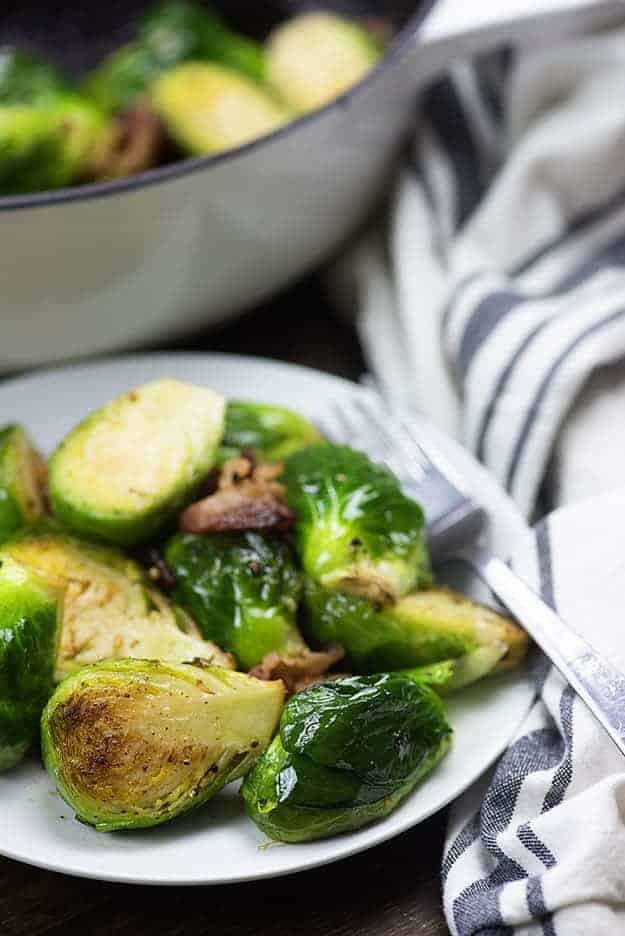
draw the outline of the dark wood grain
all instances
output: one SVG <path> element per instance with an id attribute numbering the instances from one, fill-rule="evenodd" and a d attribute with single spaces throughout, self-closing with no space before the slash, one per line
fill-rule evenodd
<path id="1" fill-rule="evenodd" d="M 448 932 L 440 908 L 439 870 L 445 818 L 441 813 L 409 832 L 368 852 L 315 871 L 267 882 L 206 888 L 155 888 L 108 884 L 71 878 L 0 859 L 0 936 L 34 936 L 45 933 L 98 936 L 143 934 L 177 936 L 346 936 L 439 936 Z M 179 348 L 215 350 L 264 355 L 310 366 L 355 379 L 364 371 L 364 359 L 352 330 L 333 315 L 317 280 L 307 280 L 272 303 L 213 333 L 195 335 L 175 344 Z"/>

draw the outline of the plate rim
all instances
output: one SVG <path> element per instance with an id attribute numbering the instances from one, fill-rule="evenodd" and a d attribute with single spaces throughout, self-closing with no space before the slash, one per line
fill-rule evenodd
<path id="1" fill-rule="evenodd" d="M 140 871 L 119 873 L 84 868 L 70 864 L 26 857 L 18 851 L 4 847 L 0 840 L 0 856 L 33 867 L 78 878 L 105 882 L 165 887 L 216 886 L 252 882 L 298 874 L 343 860 L 387 842 L 412 829 L 453 802 L 494 765 L 507 746 L 530 709 L 533 693 L 526 673 L 522 670 L 515 675 L 520 687 L 527 687 L 525 706 L 518 719 L 494 746 L 488 761 L 470 771 L 463 781 L 462 786 L 428 807 L 412 822 L 409 815 L 399 828 L 386 828 L 384 821 L 370 825 L 367 840 L 348 843 L 353 833 L 333 837 L 338 844 L 335 854 L 312 857 L 293 867 L 260 869 L 242 874 L 224 874 L 218 878 L 173 876 L 170 871 L 168 877 L 144 875 Z M 121 364 L 132 366 L 132 361 L 161 363 L 165 371 L 172 361 L 186 361 L 191 366 L 219 363 L 223 366 L 255 367 L 274 371 L 278 369 L 292 376 L 303 375 L 310 379 L 333 382 L 344 389 L 358 390 L 359 384 L 349 379 L 311 367 L 259 356 L 213 352 L 162 351 L 117 353 L 38 369 L 4 379 L 0 383 L 0 399 L 7 388 L 27 388 L 41 379 L 96 369 L 103 371 Z M 500 491 L 520 530 L 530 531 L 519 511 L 507 495 Z M 443 433 L 423 418 L 424 423 L 435 436 L 444 437 L 453 448 L 461 448 L 460 443 Z M 496 481 L 466 452 L 481 475 L 496 489 Z M 284 847 L 284 843 L 272 843 L 269 847 Z"/>

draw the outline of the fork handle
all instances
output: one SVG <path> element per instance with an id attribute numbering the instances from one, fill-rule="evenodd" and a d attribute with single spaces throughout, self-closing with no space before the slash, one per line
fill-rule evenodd
<path id="1" fill-rule="evenodd" d="M 621 752 L 625 755 L 625 676 L 595 650 L 566 624 L 539 596 L 501 560 L 491 555 L 484 549 L 479 548 L 463 555 L 464 560 L 471 566 L 501 602 L 518 620 L 537 644 L 546 654 L 584 702 Z"/>

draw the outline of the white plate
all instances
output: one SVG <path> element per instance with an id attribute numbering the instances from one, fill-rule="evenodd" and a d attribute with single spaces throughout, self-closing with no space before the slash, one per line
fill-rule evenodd
<path id="1" fill-rule="evenodd" d="M 230 786 L 202 809 L 166 826 L 141 832 L 101 834 L 74 820 L 70 808 L 62 802 L 38 761 L 34 759 L 0 777 L 0 854 L 41 867 L 81 876 L 112 881 L 161 884 L 218 884 L 277 876 L 326 864 L 389 839 L 425 819 L 455 798 L 494 761 L 504 748 L 529 707 L 533 691 L 522 673 L 470 689 L 448 705 L 455 734 L 452 751 L 435 771 L 390 817 L 361 831 L 310 844 L 262 846 L 265 838 L 244 815 L 235 789 Z M 86 413 L 122 391 L 165 374 L 211 386 L 230 397 L 257 399 L 291 406 L 314 419 L 333 400 L 354 391 L 354 384 L 310 370 L 253 358 L 205 354 L 162 354 L 126 357 L 38 374 L 0 384 L 0 424 L 16 420 L 26 425 L 39 445 L 47 451 Z M 438 442 L 464 472 L 475 494 L 493 513 L 493 548 L 506 555 L 530 538 L 526 527 L 515 508 L 483 470 L 456 444 L 437 435 Z"/>

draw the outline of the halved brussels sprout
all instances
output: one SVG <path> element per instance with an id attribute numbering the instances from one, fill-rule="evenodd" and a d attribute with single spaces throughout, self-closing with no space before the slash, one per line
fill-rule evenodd
<path id="1" fill-rule="evenodd" d="M 354 22 L 329 12 L 320 11 L 301 15 L 279 25 L 270 36 L 266 44 L 267 56 L 266 74 L 268 83 L 294 111 L 299 112 L 310 111 L 327 104 L 362 79 L 380 58 L 381 50 L 373 35 Z"/>
<path id="2" fill-rule="evenodd" d="M 398 599 L 418 584 L 429 580 L 429 563 L 425 542 L 423 514 L 419 505 L 404 495 L 396 478 L 386 468 L 374 464 L 363 454 L 348 447 L 326 443 L 317 443 L 297 452 L 286 461 L 283 479 L 287 486 L 287 501 L 297 515 L 296 544 L 304 569 L 309 576 L 327 588 L 345 591 L 385 603 Z"/>
<path id="3" fill-rule="evenodd" d="M 287 112 L 263 89 L 233 70 L 215 64 L 190 62 L 165 72 L 152 86 L 152 103 L 174 139 L 187 153 L 199 155 L 215 153 L 237 147 L 273 131 L 290 119 Z"/>
<path id="4" fill-rule="evenodd" d="M 58 624 L 60 600 L 60 593 L 48 585 L 32 572 L 5 556 L 0 562 L 0 772 L 16 765 L 26 752 L 37 735 L 41 713 L 54 687 L 53 677 L 59 628 Z"/>
<path id="5" fill-rule="evenodd" d="M 172 595 L 193 617 L 200 627 L 204 636 L 235 655 L 243 669 L 251 669 L 272 652 L 286 658 L 308 650 L 296 626 L 297 607 L 302 588 L 302 580 L 285 542 L 274 536 L 265 538 L 255 533 L 227 534 L 177 535 L 168 542 L 165 551 L 165 559 L 176 580 Z"/>
<path id="6" fill-rule="evenodd" d="M 74 532 L 122 545 L 131 545 L 151 537 L 171 521 L 179 509 L 191 500 L 214 462 L 223 429 L 224 399 L 211 390 L 169 379 L 163 379 L 124 394 L 90 415 L 63 440 L 50 461 L 50 497 L 53 509 L 61 521 Z"/>
<path id="7" fill-rule="evenodd" d="M 54 532 L 36 531 L 18 537 L 0 548 L 0 562 L 8 557 L 34 572 L 64 595 L 60 642 L 56 664 L 56 677 L 60 679 L 82 666 L 108 658 L 134 657 L 183 662 L 200 659 L 226 667 L 233 666 L 230 657 L 213 644 L 202 639 L 193 621 L 159 592 L 149 586 L 139 566 L 113 549 L 88 543 Z"/>
<path id="8" fill-rule="evenodd" d="M 380 609 L 370 602 L 356 596 L 327 590 L 308 580 L 305 594 L 307 614 L 306 633 L 314 643 L 338 642 L 345 648 L 347 665 L 357 672 L 371 673 L 425 665 L 462 657 L 480 650 L 486 650 L 474 661 L 478 670 L 491 663 L 491 668 L 511 668 L 519 663 L 526 651 L 527 637 L 524 631 L 511 620 L 447 588 L 430 588 L 411 593 L 390 606 Z"/>
<path id="9" fill-rule="evenodd" d="M 242 793 L 248 816 L 271 838 L 287 842 L 308 841 L 355 829 L 388 815 L 428 772 L 437 764 L 449 747 L 452 734 L 440 698 L 429 688 L 404 675 L 383 674 L 375 676 L 356 676 L 318 684 L 291 698 L 282 715 L 279 734 L 245 780 Z"/>
<path id="10" fill-rule="evenodd" d="M 43 483 L 45 471 L 45 464 L 34 448 L 27 434 L 20 426 L 12 425 L 0 430 L 0 544 L 21 527 L 36 522 L 44 513 Z"/>
<path id="11" fill-rule="evenodd" d="M 45 764 L 60 793 L 81 820 L 101 831 L 136 829 L 160 824 L 205 803 L 224 785 L 244 775 L 267 746 L 275 730 L 283 704 L 284 690 L 281 682 L 262 682 L 246 675 L 218 668 L 167 664 L 141 660 L 117 660 L 86 667 L 63 682 L 50 699 L 42 717 L 42 750 Z"/>
<path id="12" fill-rule="evenodd" d="M 251 450 L 260 461 L 279 461 L 308 445 L 321 439 L 320 433 L 315 426 L 299 414 L 284 407 L 268 404 L 239 401 L 228 401 L 226 408 L 225 428 L 220 455 L 220 462 L 235 457 L 245 450 Z"/>
<path id="13" fill-rule="evenodd" d="M 264 51 L 261 45 L 250 39 L 232 32 L 214 10 L 203 5 L 183 0 L 166 0 L 150 9 L 139 25 L 137 39 L 115 51 L 87 76 L 83 84 L 84 93 L 91 98 L 108 113 L 117 113 L 133 106 L 139 97 L 148 93 L 151 85 L 162 72 L 186 61 L 212 60 L 234 69 L 256 81 L 263 80 L 265 64 Z"/>

